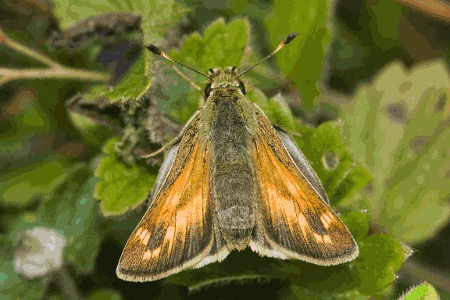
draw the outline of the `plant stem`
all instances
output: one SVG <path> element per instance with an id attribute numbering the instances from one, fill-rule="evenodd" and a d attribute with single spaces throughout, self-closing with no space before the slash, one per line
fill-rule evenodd
<path id="1" fill-rule="evenodd" d="M 48 66 L 54 68 L 59 68 L 63 66 L 60 64 L 48 57 L 30 48 L 15 41 L 11 39 L 5 34 L 1 28 L 0 29 L 0 43 L 2 42 L 7 46 L 13 49 L 18 52 L 23 54 Z"/>
<path id="2" fill-rule="evenodd" d="M 26 69 L 16 69 L 0 68 L 0 85 L 12 80 L 21 79 L 46 79 L 51 78 L 68 79 L 74 79 L 90 81 L 101 81 L 105 82 L 109 80 L 109 75 L 105 73 L 93 71 L 84 70 L 80 69 L 68 68 L 62 66 L 58 68 L 48 68 Z"/>
<path id="3" fill-rule="evenodd" d="M 67 269 L 63 267 L 64 268 L 60 269 L 57 273 L 58 279 L 58 285 L 60 286 L 63 297 L 63 299 L 74 300 L 81 300 L 83 299 L 78 289 L 72 276 L 67 270 Z"/>
<path id="4" fill-rule="evenodd" d="M 18 69 L 0 68 L 0 86 L 10 81 L 18 79 L 46 79 L 50 78 L 69 79 L 73 79 L 89 81 L 98 81 L 107 82 L 110 76 L 106 73 L 65 67 L 47 56 L 32 49 L 9 38 L 0 27 L 0 45 L 2 43 L 18 52 L 27 56 L 48 66 L 49 68 Z"/>
<path id="5" fill-rule="evenodd" d="M 450 291 L 450 279 L 442 272 L 433 269 L 418 262 L 414 260 L 407 260 L 401 269 L 401 276 L 405 278 L 413 284 L 416 284 L 420 282 L 426 281 L 430 283 L 436 287 L 448 292 Z"/>

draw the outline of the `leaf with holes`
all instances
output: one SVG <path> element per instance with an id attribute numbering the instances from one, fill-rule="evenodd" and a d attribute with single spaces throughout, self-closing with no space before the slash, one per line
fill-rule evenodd
<path id="1" fill-rule="evenodd" d="M 343 107 L 341 116 L 345 122 L 344 131 L 350 146 L 356 158 L 365 164 L 373 173 L 373 180 L 367 196 L 371 219 L 378 225 L 405 241 L 416 244 L 427 239 L 448 222 L 450 211 L 448 200 L 450 193 L 448 182 L 450 171 L 450 125 L 450 106 L 449 95 L 450 77 L 444 62 L 437 61 L 420 65 L 407 72 L 400 63 L 394 63 L 382 70 L 371 85 L 361 87 L 356 93 L 352 102 Z"/>

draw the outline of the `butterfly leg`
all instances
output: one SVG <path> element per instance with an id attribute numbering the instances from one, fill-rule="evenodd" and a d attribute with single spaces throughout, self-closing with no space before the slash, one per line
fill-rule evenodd
<path id="1" fill-rule="evenodd" d="M 163 145 L 157 150 L 148 154 L 145 154 L 140 157 L 144 158 L 151 158 L 156 156 L 162 153 L 180 141 L 184 134 L 187 128 L 195 117 L 199 114 L 199 110 L 197 110 L 188 121 L 186 124 L 178 134 L 171 140 Z"/>
<path id="2" fill-rule="evenodd" d="M 143 158 L 151 158 L 156 156 L 162 153 L 167 149 L 171 147 L 177 143 L 181 138 L 182 135 L 180 131 L 180 134 L 179 134 L 171 140 L 163 145 L 157 150 L 156 151 L 140 156 Z"/>
<path id="3" fill-rule="evenodd" d="M 285 133 L 292 137 L 296 137 L 301 138 L 305 136 L 301 133 L 292 131 L 293 130 L 287 130 L 281 127 L 280 127 L 276 124 L 272 124 L 273 127 L 278 131 L 284 132 Z"/>

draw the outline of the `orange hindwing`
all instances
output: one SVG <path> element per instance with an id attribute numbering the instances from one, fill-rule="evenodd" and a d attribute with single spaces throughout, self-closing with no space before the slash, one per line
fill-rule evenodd
<path id="1" fill-rule="evenodd" d="M 358 247 L 344 224 L 320 195 L 318 191 L 302 172 L 302 168 L 310 168 L 306 172 L 312 173 L 312 168 L 308 165 L 301 166 L 293 160 L 271 123 L 261 112 L 257 111 L 256 116 L 258 125 L 255 139 L 252 148 L 260 194 L 259 209 L 260 213 L 257 223 L 257 229 L 250 245 L 254 251 L 264 255 L 282 258 L 294 258 L 321 265 L 333 265 L 352 260 L 358 255 Z"/>

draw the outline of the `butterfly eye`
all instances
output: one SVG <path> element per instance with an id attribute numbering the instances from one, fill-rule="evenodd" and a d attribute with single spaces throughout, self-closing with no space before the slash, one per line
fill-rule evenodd
<path id="1" fill-rule="evenodd" d="M 212 90 L 211 85 L 212 84 L 208 84 L 205 88 L 204 91 L 206 99 L 207 98 L 209 97 Z"/>
<path id="2" fill-rule="evenodd" d="M 247 94 L 246 93 L 245 87 L 243 83 L 240 81 L 239 82 L 239 87 L 243 95 Z"/>

